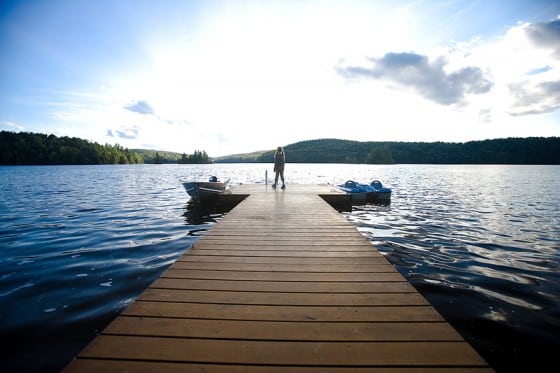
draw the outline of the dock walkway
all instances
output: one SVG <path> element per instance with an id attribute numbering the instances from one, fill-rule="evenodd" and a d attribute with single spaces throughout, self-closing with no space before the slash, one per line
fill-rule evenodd
<path id="1" fill-rule="evenodd" d="M 238 191 L 249 196 L 209 230 L 157 280 L 148 288 L 111 323 L 65 368 L 64 372 L 132 371 L 137 372 L 184 371 L 229 372 L 325 372 L 358 371 L 425 372 L 451 371 L 488 372 L 493 371 L 482 358 L 349 222 L 319 196 L 322 192 L 313 186 L 291 185 L 284 191 L 261 186 L 239 186 Z"/>

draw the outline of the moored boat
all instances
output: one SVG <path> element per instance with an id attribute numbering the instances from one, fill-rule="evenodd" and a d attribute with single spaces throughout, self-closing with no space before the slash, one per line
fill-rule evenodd
<path id="1" fill-rule="evenodd" d="M 359 183 L 353 180 L 349 180 L 342 184 L 337 185 L 338 188 L 351 196 L 353 204 L 378 203 L 389 203 L 391 196 L 391 189 L 384 187 L 379 180 L 375 180 L 368 184 Z"/>
<path id="2" fill-rule="evenodd" d="M 368 202 L 375 203 L 388 203 L 390 202 L 392 190 L 389 188 L 383 187 L 382 183 L 378 180 L 374 180 L 369 184 L 373 190 L 368 194 Z"/>
<path id="3" fill-rule="evenodd" d="M 215 199 L 222 194 L 230 192 L 229 185 L 229 179 L 225 181 L 219 181 L 216 176 L 211 176 L 207 182 L 201 181 L 184 182 L 182 183 L 185 189 L 194 201 L 201 203 L 204 203 Z"/>
<path id="4" fill-rule="evenodd" d="M 352 204 L 364 204 L 367 202 L 368 194 L 373 190 L 370 186 L 366 184 L 361 184 L 353 180 L 349 180 L 342 184 L 337 185 L 338 188 L 343 191 L 350 195 L 352 200 Z"/>

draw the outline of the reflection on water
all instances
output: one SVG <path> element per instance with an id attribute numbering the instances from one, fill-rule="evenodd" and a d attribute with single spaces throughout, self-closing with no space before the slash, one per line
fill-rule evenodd
<path id="1" fill-rule="evenodd" d="M 190 199 L 185 205 L 183 216 L 185 217 L 185 222 L 189 225 L 199 225 L 207 223 L 216 223 L 225 211 L 219 211 L 216 207 L 216 203 L 206 203 L 204 204 L 198 203 Z"/>
<path id="2" fill-rule="evenodd" d="M 0 167 L 0 303 L 0 336 L 9 343 L 2 352 L 2 370 L 56 372 L 100 330 L 216 222 L 227 209 L 192 205 L 181 183 L 186 180 L 207 180 L 209 174 L 231 179 L 232 186 L 247 183 L 265 183 L 265 170 L 271 175 L 272 164 L 217 164 L 213 165 L 167 165 L 28 167 Z M 393 191 L 390 205 L 355 205 L 352 212 L 343 213 L 498 371 L 544 371 L 545 364 L 556 364 L 555 355 L 560 349 L 560 172 L 559 166 L 356 165 L 288 164 L 286 168 L 287 193 L 290 183 L 318 183 L 335 185 L 350 179 L 362 182 L 377 179 Z"/>
<path id="3" fill-rule="evenodd" d="M 245 198 L 245 196 L 228 194 L 226 197 L 217 196 L 214 198 L 206 200 L 203 202 L 198 202 L 193 199 L 189 199 L 185 205 L 183 215 L 185 218 L 185 222 L 189 225 L 198 225 L 217 222 L 222 215 L 230 211 Z"/>

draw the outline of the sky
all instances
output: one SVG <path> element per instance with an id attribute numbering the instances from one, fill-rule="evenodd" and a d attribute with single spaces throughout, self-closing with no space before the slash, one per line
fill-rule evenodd
<path id="1" fill-rule="evenodd" d="M 102 144 L 188 153 L 204 149 L 211 157 L 267 150 L 305 140 L 332 138 L 362 141 L 457 142 L 511 137 L 560 136 L 560 0 L 414 0 L 342 1 L 297 0 L 271 1 L 105 0 L 0 0 L 0 130 L 41 133 L 77 137 Z"/>

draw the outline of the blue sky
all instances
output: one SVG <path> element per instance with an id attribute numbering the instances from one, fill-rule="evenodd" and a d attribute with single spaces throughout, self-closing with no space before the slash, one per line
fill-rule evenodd
<path id="1" fill-rule="evenodd" d="M 206 150 L 212 156 L 264 150 L 308 139 L 337 138 L 364 141 L 443 141 L 458 142 L 505 137 L 560 136 L 560 1 L 531 0 L 485 1 L 450 0 L 446 1 L 272 1 L 22 0 L 18 1 L 2 0 L 0 8 L 0 130 L 52 133 L 58 136 L 74 136 L 101 143 L 116 143 L 129 148 L 145 148 L 191 153 L 195 150 Z"/>

